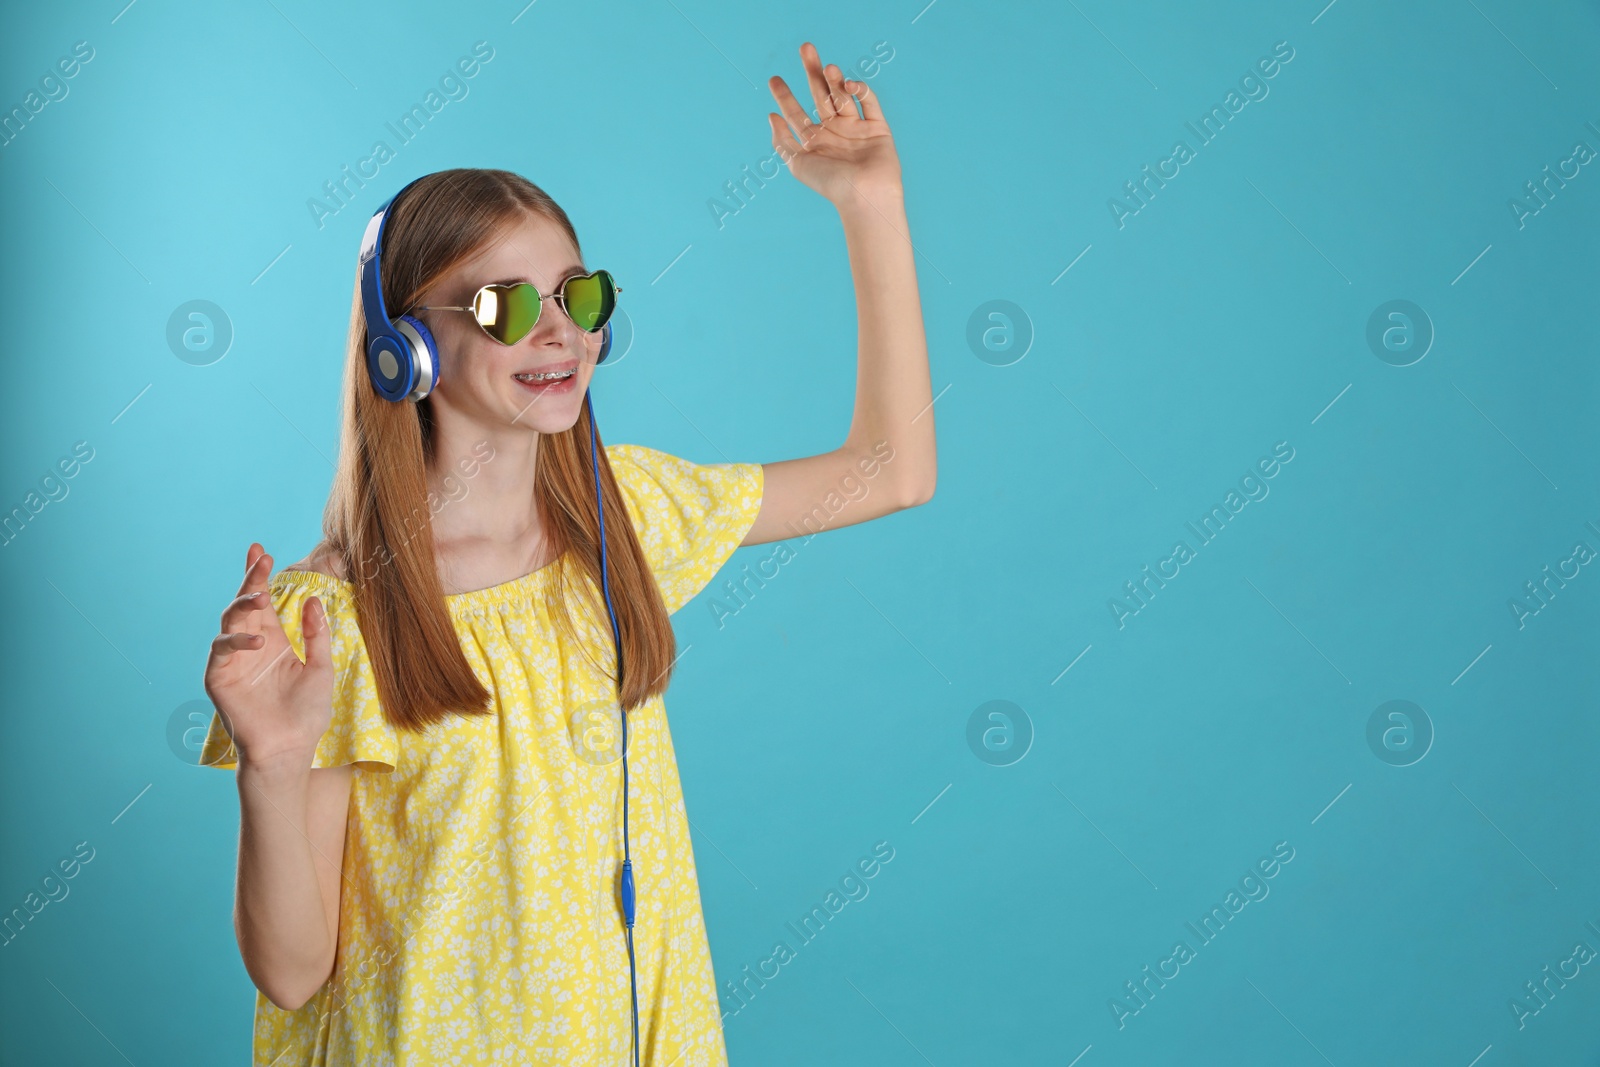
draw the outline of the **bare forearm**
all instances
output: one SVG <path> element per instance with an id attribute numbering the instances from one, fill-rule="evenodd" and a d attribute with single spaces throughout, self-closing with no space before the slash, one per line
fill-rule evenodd
<path id="1" fill-rule="evenodd" d="M 328 929 L 312 844 L 306 832 L 311 757 L 309 753 L 298 759 L 277 758 L 261 765 L 242 759 L 237 770 L 241 817 L 235 916 L 236 935 L 246 968 L 258 988 L 281 1008 L 294 1009 L 308 999 L 328 976 L 334 951 L 333 933 Z"/>
<path id="2" fill-rule="evenodd" d="M 847 450 L 869 449 L 877 440 L 889 440 L 897 459 L 891 466 L 899 492 L 910 502 L 930 496 L 936 475 L 934 422 L 928 353 L 909 228 L 901 190 L 857 190 L 839 206 L 855 286 L 858 322 L 858 367 L 856 396 Z"/>

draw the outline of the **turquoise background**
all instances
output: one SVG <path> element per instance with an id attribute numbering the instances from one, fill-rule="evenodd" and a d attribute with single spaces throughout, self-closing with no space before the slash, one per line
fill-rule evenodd
<path id="1" fill-rule="evenodd" d="M 360 231 L 376 204 L 419 173 L 455 166 L 510 167 L 548 189 L 573 217 L 588 257 L 619 277 L 636 340 L 594 386 L 603 431 L 703 462 L 774 461 L 835 448 L 849 425 L 856 362 L 853 288 L 837 213 L 785 172 L 718 225 L 708 202 L 770 154 L 768 75 L 802 86 L 801 41 L 842 65 L 892 49 L 873 77 L 901 152 L 937 401 L 941 478 L 929 505 L 814 538 L 736 616 L 717 625 L 714 586 L 674 617 L 685 655 L 669 698 L 732 1062 L 746 1064 L 1600 1064 L 1600 976 L 1588 965 L 1540 1004 L 1524 988 L 1600 937 L 1595 660 L 1600 574 L 1587 564 L 1521 626 L 1508 603 L 1584 543 L 1598 551 L 1595 290 L 1600 163 L 1589 162 L 1521 226 L 1508 203 L 1581 142 L 1600 151 L 1600 11 L 1594 3 L 1007 3 L 716 5 L 707 3 L 201 4 L 11 5 L 0 17 L 0 106 L 10 110 L 81 39 L 95 55 L 0 153 L 8 374 L 0 507 L 18 507 L 79 440 L 94 456 L 0 553 L 7 608 L 0 910 L 10 912 L 82 841 L 94 857 L 0 953 L 0 1023 L 6 1063 L 246 1063 L 254 997 L 230 929 L 238 811 L 233 782 L 170 747 L 251 539 L 289 563 L 313 545 L 337 444 L 336 397 Z M 480 39 L 495 57 L 321 230 L 306 205 Z M 1295 56 L 1121 229 L 1108 205 L 1283 40 Z M 225 357 L 197 367 L 168 348 L 168 316 L 197 298 L 220 305 L 234 332 Z M 1368 317 L 1397 298 L 1420 306 L 1435 335 L 1424 358 L 1398 367 L 1367 345 Z M 810 945 L 787 931 L 881 840 L 895 855 Z M 1187 530 L 1280 441 L 1294 454 L 1209 545 Z M 1210 944 L 1187 930 L 1281 842 L 1292 855 Z M 1182 538 L 1196 556 L 1121 626 L 1108 604 Z M 1196 954 L 1142 1007 L 1123 988 L 1184 938 Z M 784 939 L 797 956 L 741 1000 L 730 987 Z M 1421 709 L 1385 745 L 1368 727 L 1396 699 Z M 723 577 L 772 555 L 771 545 L 741 549 Z"/>

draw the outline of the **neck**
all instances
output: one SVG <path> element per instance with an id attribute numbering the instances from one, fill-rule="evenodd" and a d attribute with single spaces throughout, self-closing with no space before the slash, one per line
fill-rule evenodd
<path id="1" fill-rule="evenodd" d="M 435 425 L 435 449 L 426 476 L 435 545 L 486 543 L 508 547 L 540 540 L 541 527 L 534 493 L 535 471 L 541 434 L 524 428 L 488 429 L 476 424 L 455 432 Z"/>

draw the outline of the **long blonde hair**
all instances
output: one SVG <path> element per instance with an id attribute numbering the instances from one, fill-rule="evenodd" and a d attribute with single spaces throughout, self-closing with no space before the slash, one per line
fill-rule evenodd
<path id="1" fill-rule="evenodd" d="M 489 714 L 490 694 L 461 649 L 436 567 L 425 474 L 434 448 L 432 401 L 390 402 L 376 394 L 367 371 L 367 334 L 358 283 L 352 305 L 343 388 L 340 457 L 323 518 L 324 542 L 345 560 L 361 631 L 385 715 L 395 726 L 418 731 L 453 714 Z M 392 207 L 385 228 L 380 282 L 390 314 L 412 306 L 436 279 L 489 244 L 498 229 L 528 211 L 559 225 L 582 255 L 576 233 L 564 210 L 545 192 L 518 174 L 498 169 L 458 168 L 425 175 Z M 553 582 L 546 584 L 552 616 L 572 634 L 567 591 L 577 586 L 610 640 L 610 622 L 598 593 L 601 583 L 598 517 L 595 510 L 589 410 L 586 404 L 573 428 L 540 438 L 532 487 L 548 543 L 557 554 Z M 668 615 L 597 433 L 600 480 L 605 512 L 606 562 L 621 641 L 621 706 L 630 711 L 668 686 L 676 644 Z M 571 580 L 567 566 L 593 584 Z"/>

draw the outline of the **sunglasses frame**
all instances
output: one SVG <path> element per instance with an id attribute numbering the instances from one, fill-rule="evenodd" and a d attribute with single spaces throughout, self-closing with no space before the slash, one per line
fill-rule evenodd
<path id="1" fill-rule="evenodd" d="M 565 292 L 566 284 L 576 278 L 587 278 L 605 268 L 596 268 L 596 270 L 575 272 L 560 281 L 553 293 L 545 294 L 530 282 L 517 282 L 512 285 L 528 285 L 540 298 L 539 311 L 529 329 L 529 334 L 541 319 L 545 300 L 554 299 L 565 316 L 577 326 L 567 307 Z M 496 343 L 506 347 L 514 346 L 526 337 L 527 333 L 513 341 L 505 342 L 495 338 L 483 324 L 477 320 L 477 310 L 475 306 L 422 306 L 411 309 L 415 311 L 463 311 L 473 313 L 475 323 L 484 334 Z M 504 286 L 503 282 L 486 283 L 473 293 L 472 298 L 475 304 L 483 292 L 493 286 Z M 623 291 L 623 287 L 615 284 L 614 277 L 606 270 L 607 277 L 613 277 L 612 287 L 614 298 Z M 585 333 L 592 334 L 604 329 L 605 323 L 595 330 L 585 330 L 579 326 Z"/>

